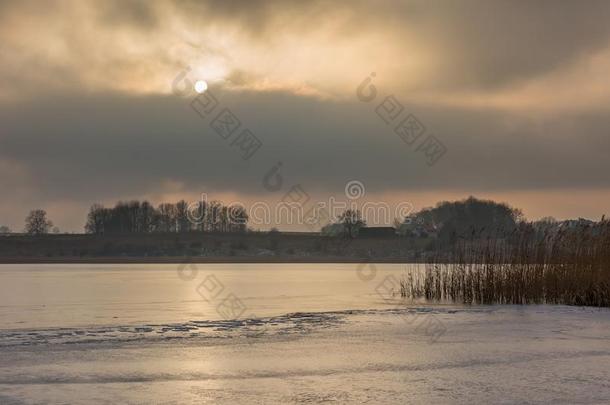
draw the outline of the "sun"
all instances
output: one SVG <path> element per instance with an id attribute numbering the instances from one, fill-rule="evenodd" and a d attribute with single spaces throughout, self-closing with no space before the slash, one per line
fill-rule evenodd
<path id="1" fill-rule="evenodd" d="M 207 90 L 208 86 L 207 82 L 204 80 L 199 80 L 195 83 L 194 87 L 196 92 L 202 94 L 200 93 L 204 93 Z"/>

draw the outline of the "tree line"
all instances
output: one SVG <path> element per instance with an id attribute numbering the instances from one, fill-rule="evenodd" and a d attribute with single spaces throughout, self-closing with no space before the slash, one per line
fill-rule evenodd
<path id="1" fill-rule="evenodd" d="M 155 207 L 149 201 L 120 201 L 113 207 L 107 208 L 100 204 L 92 204 L 86 219 L 85 231 L 91 234 L 120 233 L 187 232 L 191 231 L 210 232 L 242 232 L 247 230 L 248 216 L 245 208 L 238 205 L 225 206 L 219 201 L 201 201 L 192 205 L 183 200 L 173 203 L 162 203 Z M 395 220 L 394 227 L 398 235 L 405 237 L 430 237 L 445 246 L 451 246 L 460 240 L 474 236 L 479 238 L 498 237 L 507 237 L 527 224 L 521 211 L 506 204 L 470 197 L 464 200 L 451 202 L 445 201 L 438 203 L 434 208 L 425 208 L 404 218 Z M 327 236 L 357 237 L 360 229 L 367 226 L 366 220 L 358 209 L 347 209 L 334 222 L 322 227 L 321 234 Z M 50 232 L 59 233 L 59 229 L 48 219 L 45 210 L 38 209 L 31 211 L 25 221 L 25 232 L 34 235 L 45 234 Z M 530 224 L 536 231 L 562 228 L 586 222 L 584 219 L 563 221 L 557 221 L 551 218 L 544 218 Z M 0 226 L 0 235 L 12 232 L 7 226 Z"/>
<path id="2" fill-rule="evenodd" d="M 440 202 L 433 208 L 425 208 L 416 213 L 406 217 L 402 223 L 396 224 L 396 228 L 404 235 L 433 235 L 442 242 L 448 244 L 453 244 L 460 238 L 476 234 L 480 237 L 507 235 L 516 230 L 520 223 L 524 222 L 524 217 L 522 211 L 503 203 L 499 203 L 489 200 L 484 200 L 470 197 L 463 200 L 450 202 L 446 201 Z"/>
<path id="3" fill-rule="evenodd" d="M 99 204 L 94 204 L 89 210 L 85 227 L 85 231 L 92 234 L 121 233 L 187 232 L 191 231 L 210 232 L 244 232 L 247 228 L 248 216 L 244 207 L 237 205 L 224 206 L 220 201 L 202 202 L 189 205 L 186 201 L 182 200 L 175 203 L 163 203 L 155 207 L 147 201 L 132 200 L 127 202 L 121 201 L 111 208 L 107 208 Z"/>

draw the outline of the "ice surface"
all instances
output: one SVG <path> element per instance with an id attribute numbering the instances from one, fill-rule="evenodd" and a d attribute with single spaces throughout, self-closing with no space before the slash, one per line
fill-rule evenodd
<path id="1" fill-rule="evenodd" d="M 62 299 L 43 288 L 49 282 L 30 277 L 39 294 L 36 304 L 50 308 L 49 318 L 41 317 L 45 310 L 33 311 L 24 298 L 0 298 L 3 326 L 0 330 L 0 404 L 191 404 L 214 403 L 245 404 L 290 403 L 452 404 L 473 403 L 559 403 L 610 404 L 610 310 L 560 306 L 466 306 L 386 302 L 365 293 L 377 285 L 364 283 L 345 269 L 314 269 L 309 274 L 279 273 L 273 288 L 256 287 L 257 271 L 249 270 L 250 283 L 232 273 L 215 272 L 228 290 L 237 291 L 249 305 L 248 315 L 236 320 L 220 320 L 188 307 L 175 306 L 173 323 L 151 310 L 141 310 L 141 302 L 159 302 L 157 286 L 130 303 L 130 295 L 125 296 L 121 309 L 98 318 L 93 317 L 100 295 L 64 294 Z M 99 271 L 88 275 L 71 269 L 74 277 L 117 288 L 127 291 L 135 276 Z M 141 272 L 140 276 L 159 277 L 172 292 L 188 294 L 191 284 L 173 284 L 167 273 Z M 339 301 L 323 285 L 341 282 Z M 42 275 L 54 286 L 66 270 Z M 4 279 L 17 290 L 17 276 L 13 273 Z M 66 310 L 65 301 L 79 302 L 74 309 Z M 257 281 L 270 279 L 266 269 Z M 163 300 L 177 302 L 166 291 Z M 380 267 L 379 274 L 397 270 Z M 298 278 L 306 285 L 298 289 Z M 159 281 L 148 280 L 149 288 Z M 24 322 L 15 324 L 16 316 Z"/>

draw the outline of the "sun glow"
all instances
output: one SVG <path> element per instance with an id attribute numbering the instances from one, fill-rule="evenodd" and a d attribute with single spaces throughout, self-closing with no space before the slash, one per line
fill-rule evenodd
<path id="1" fill-rule="evenodd" d="M 197 93 L 203 93 L 207 90 L 208 86 L 207 82 L 204 80 L 198 80 L 195 84 L 194 88 Z"/>

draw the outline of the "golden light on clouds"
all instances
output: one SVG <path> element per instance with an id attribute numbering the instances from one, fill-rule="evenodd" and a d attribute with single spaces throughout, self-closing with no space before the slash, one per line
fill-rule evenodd
<path id="1" fill-rule="evenodd" d="M 403 34 L 398 42 L 394 31 L 363 29 L 351 10 L 341 7 L 329 8 L 304 15 L 278 7 L 278 17 L 259 22 L 268 26 L 264 33 L 253 33 L 240 26 L 241 20 L 208 15 L 205 8 L 199 18 L 179 10 L 171 2 L 151 4 L 149 12 L 156 16 L 155 25 L 151 27 L 127 20 L 108 20 L 96 2 L 56 2 L 47 12 L 25 5 L 4 16 L 4 27 L 0 34 L 5 45 L 4 51 L 13 63 L 4 66 L 5 73 L 17 75 L 22 79 L 9 84 L 11 97 L 27 97 L 41 87 L 46 91 L 113 91 L 137 94 L 171 94 L 170 83 L 179 72 L 188 66 L 196 79 L 238 90 L 269 91 L 285 91 L 308 96 L 344 98 L 352 95 L 354 87 L 372 67 L 380 71 L 380 82 L 399 89 L 414 85 L 425 68 L 425 53 L 413 38 Z M 283 15 L 291 22 L 280 21 Z M 406 46 L 409 57 L 404 57 Z"/>
<path id="2" fill-rule="evenodd" d="M 506 109 L 520 111 L 584 108 L 608 102 L 609 86 L 606 77 L 610 62 L 610 45 L 600 46 L 597 52 L 579 54 L 562 65 L 529 74 L 501 85 L 488 86 L 468 84 L 482 64 L 489 64 L 493 72 L 493 57 L 485 54 L 485 38 L 479 39 L 483 45 L 456 44 L 456 35 L 467 35 L 455 19 L 466 17 L 423 7 L 421 2 L 407 1 L 393 9 L 383 3 L 373 9 L 358 1 L 351 7 L 340 2 L 334 5 L 314 2 L 309 6 L 271 2 L 258 8 L 245 2 L 230 5 L 219 3 L 138 2 L 101 4 L 88 1 L 54 1 L 43 9 L 30 2 L 4 7 L 1 32 L 3 60 L 2 75 L 13 80 L 5 80 L 3 98 L 7 100 L 30 97 L 39 91 L 100 92 L 116 91 L 131 94 L 171 94 L 171 80 L 186 67 L 192 69 L 193 79 L 235 90 L 263 91 L 284 91 L 305 96 L 343 99 L 352 97 L 354 88 L 369 71 L 377 71 L 379 85 L 411 102 L 448 104 L 462 107 Z M 472 54 L 478 45 L 483 48 L 481 54 Z M 477 23 L 475 12 L 471 24 Z"/>
<path id="3" fill-rule="evenodd" d="M 426 206 L 441 198 L 496 197 L 523 208 L 533 218 L 548 208 L 551 216 L 598 215 L 609 188 L 607 160 L 610 95 L 610 4 L 604 0 L 568 1 L 544 2 L 389 0 L 311 0 L 155 1 L 29 0 L 0 3 L 0 97 L 2 126 L 0 130 L 0 182 L 13 192 L 0 203 L 0 214 L 12 216 L 43 201 L 54 208 L 54 216 L 68 220 L 78 203 L 84 212 L 93 201 L 110 202 L 125 198 L 175 199 L 196 196 L 203 191 L 248 202 L 260 198 L 260 176 L 281 158 L 288 173 L 321 197 L 336 194 L 348 178 L 358 178 L 371 185 L 371 194 L 390 199 L 400 194 Z M 216 94 L 222 107 L 230 108 L 264 143 L 260 160 L 245 168 L 230 160 L 230 143 L 219 144 L 213 136 L 202 136 L 210 129 L 172 89 L 177 79 L 186 77 L 189 91 Z M 375 107 L 390 94 L 402 103 L 403 115 L 415 114 L 429 133 L 443 140 L 449 150 L 441 164 L 429 169 L 376 113 Z M 361 103 L 355 89 L 373 72 L 378 95 L 374 103 Z M 564 190 L 582 190 L 570 200 L 556 198 Z M 81 230 L 80 222 L 69 227 Z"/>

